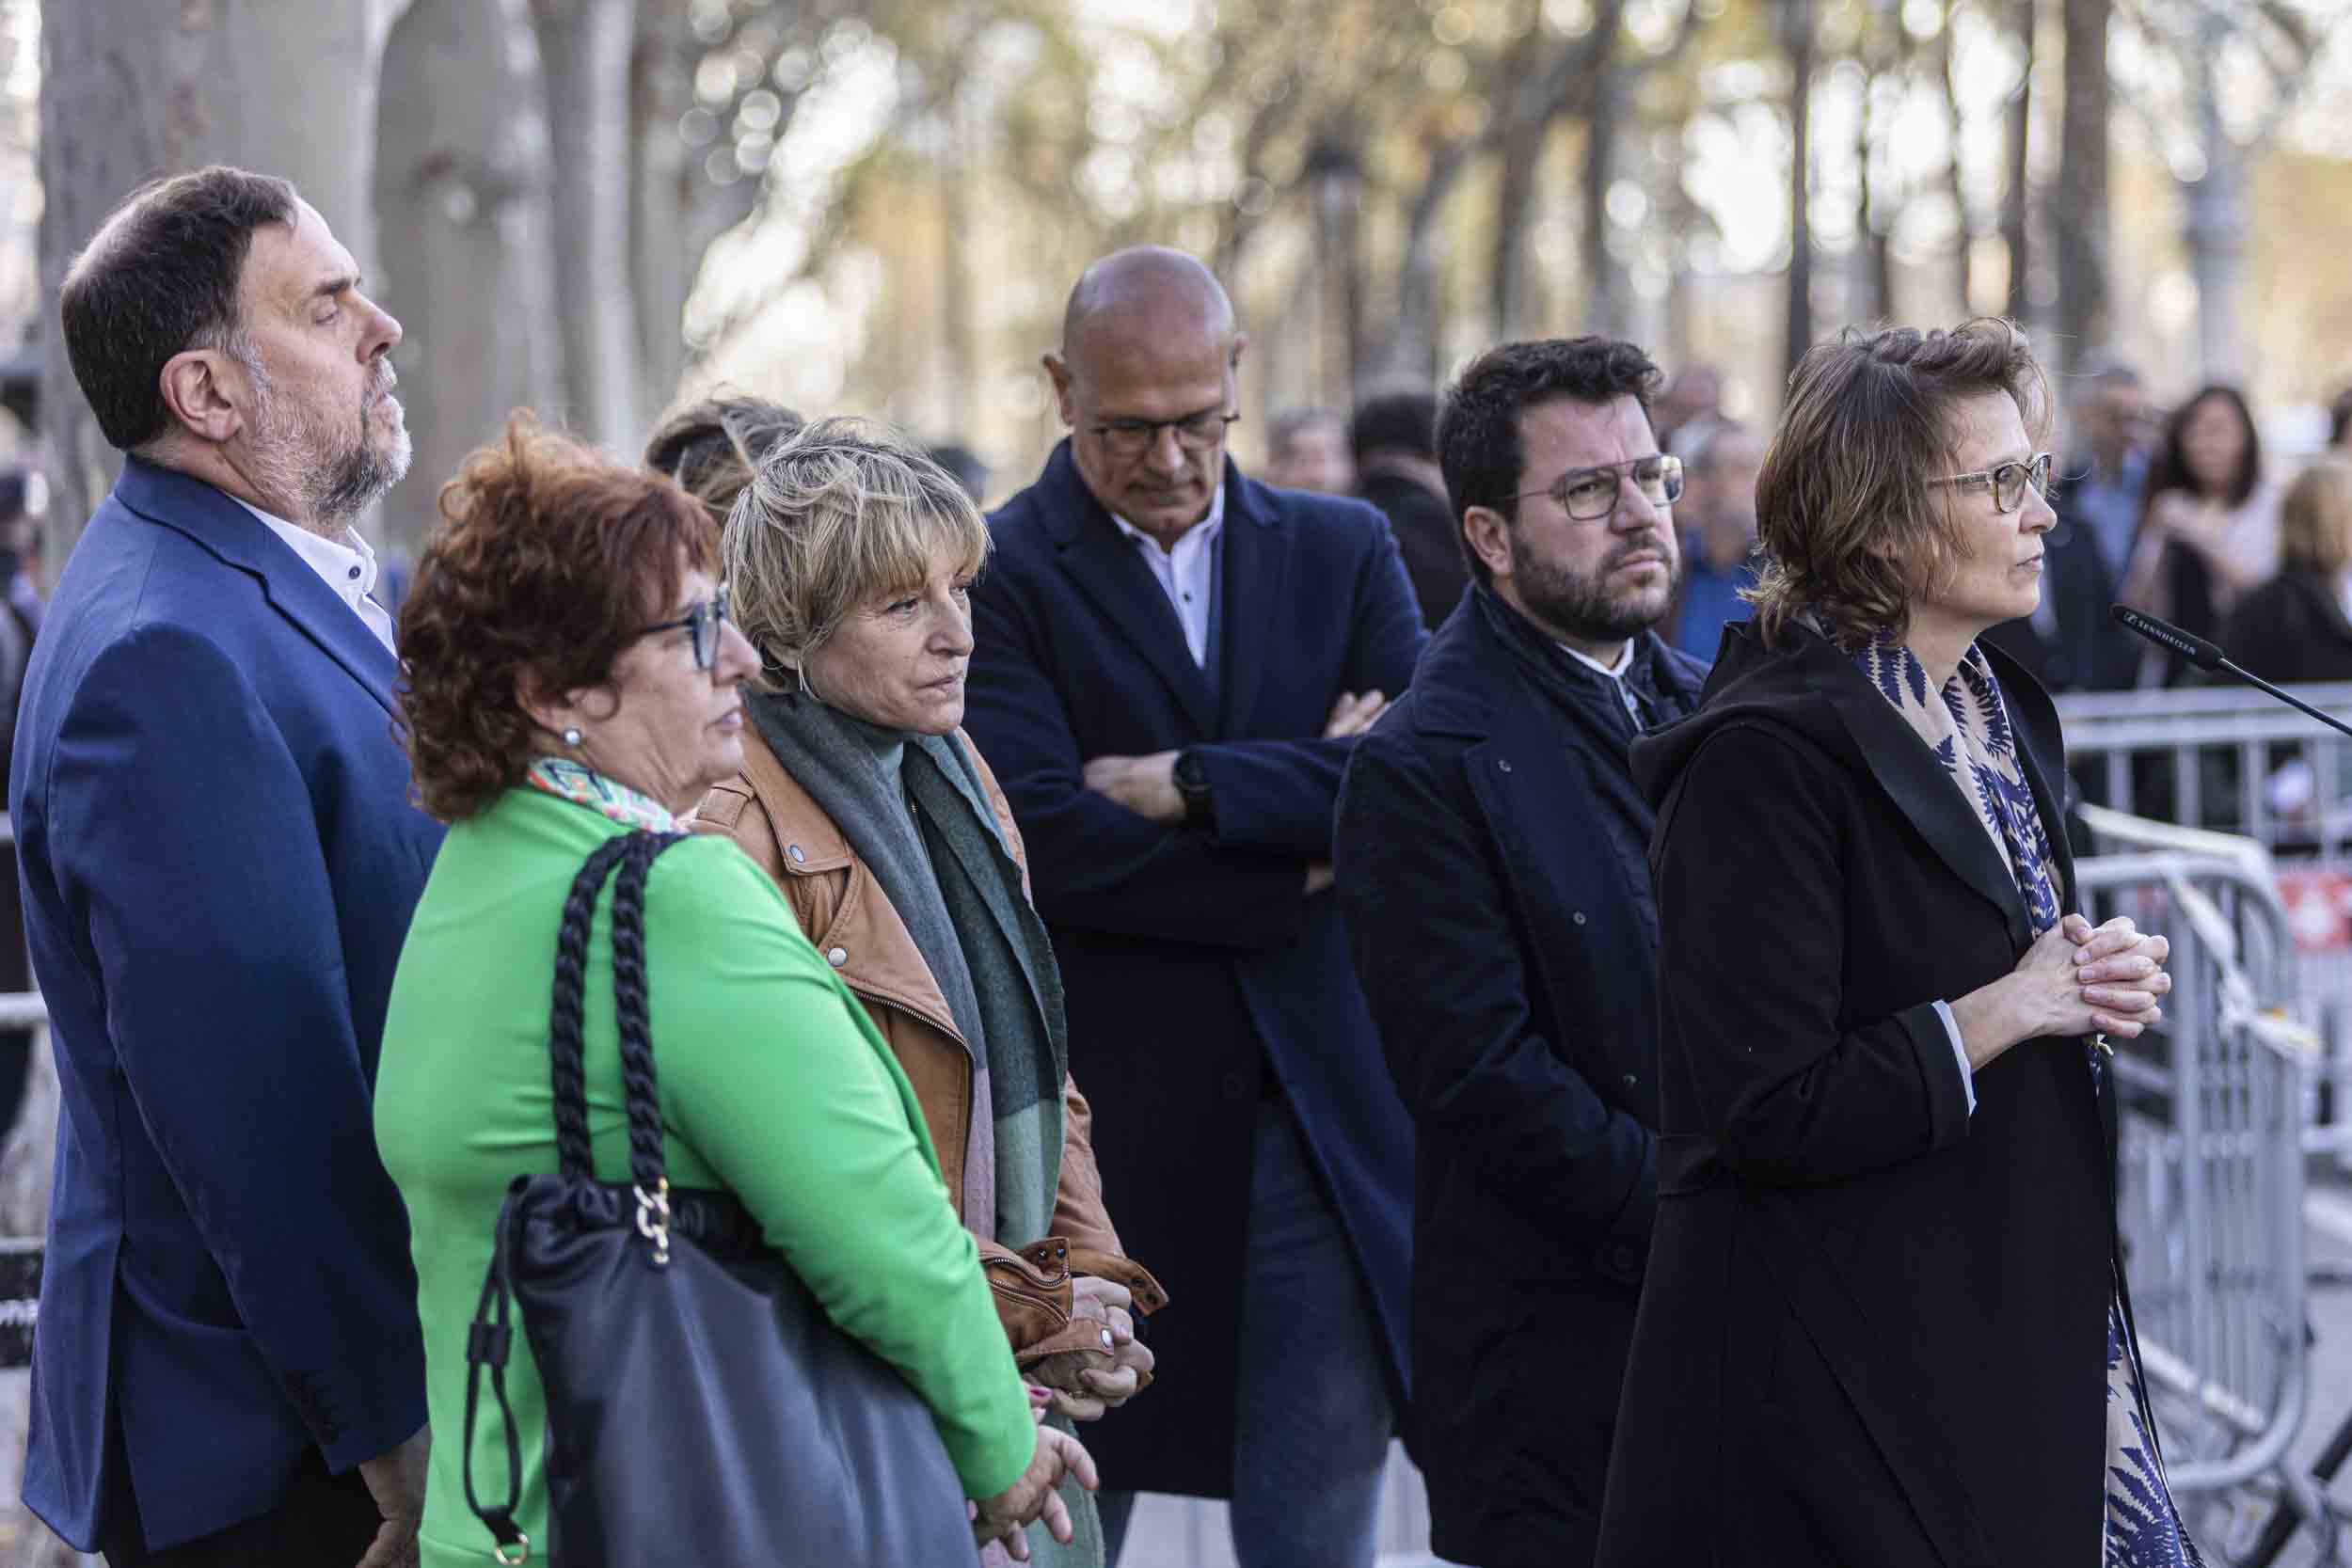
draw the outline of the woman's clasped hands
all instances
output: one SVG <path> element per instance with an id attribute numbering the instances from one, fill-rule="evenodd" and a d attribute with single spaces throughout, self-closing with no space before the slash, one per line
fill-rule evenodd
<path id="1" fill-rule="evenodd" d="M 2010 974 L 1952 1005 L 1972 1069 L 1980 1069 L 2017 1042 L 2038 1037 L 2106 1035 L 2129 1040 L 2163 1020 L 2161 1000 L 2172 989 L 2165 965 L 2170 950 L 2166 937 L 2139 932 L 2128 918 L 2119 916 L 2094 927 L 2081 915 L 2070 914 L 2037 939 Z"/>

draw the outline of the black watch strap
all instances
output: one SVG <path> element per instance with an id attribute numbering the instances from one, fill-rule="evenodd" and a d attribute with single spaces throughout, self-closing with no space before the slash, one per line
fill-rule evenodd
<path id="1" fill-rule="evenodd" d="M 1210 786 L 1205 764 L 1197 752 L 1188 749 L 1179 752 L 1172 768 L 1173 783 L 1184 804 L 1184 826 L 1189 829 L 1214 832 L 1215 818 Z"/>

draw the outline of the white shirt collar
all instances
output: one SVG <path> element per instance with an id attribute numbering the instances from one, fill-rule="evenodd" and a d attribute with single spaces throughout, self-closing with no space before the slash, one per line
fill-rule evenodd
<path id="1" fill-rule="evenodd" d="M 1556 644 L 1562 651 L 1581 663 L 1612 679 L 1621 681 L 1629 670 L 1633 653 L 1633 641 L 1629 638 L 1622 648 L 1618 658 L 1613 665 L 1606 665 L 1574 647 L 1564 642 Z"/>
<path id="2" fill-rule="evenodd" d="M 1225 485 L 1221 482 L 1214 487 L 1211 506 L 1205 516 L 1177 540 L 1176 549 L 1189 545 L 1196 548 L 1206 545 L 1221 528 L 1225 504 Z M 1174 549 L 1164 549 L 1156 539 L 1116 514 L 1111 514 L 1112 521 L 1130 540 L 1148 544 L 1164 554 L 1172 554 Z"/>
<path id="3" fill-rule="evenodd" d="M 240 499 L 239 503 L 277 534 L 342 597 L 354 604 L 372 594 L 380 571 L 373 547 L 355 531 L 346 528 L 343 542 L 332 541 Z"/>

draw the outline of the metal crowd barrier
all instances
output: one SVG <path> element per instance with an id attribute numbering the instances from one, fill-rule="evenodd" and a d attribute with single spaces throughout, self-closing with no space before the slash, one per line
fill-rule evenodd
<path id="1" fill-rule="evenodd" d="M 2121 1047 L 2111 1062 L 2119 1102 L 2118 1218 L 2151 1397 L 2157 1406 L 2170 1484 L 2184 1497 L 2218 1495 L 2226 1501 L 2268 1486 L 2301 1518 L 2332 1532 L 2321 1486 L 2287 1460 L 2307 1414 L 2310 1359 L 2303 1224 L 2303 1092 L 2319 1050 L 2316 1037 L 2268 1003 L 2293 987 L 2292 950 L 2279 899 L 2261 860 L 2236 850 L 2201 854 L 2132 852 L 2087 857 L 2077 867 L 2088 912 L 2095 920 L 2122 912 L 2169 937 L 2174 988 L 2160 1029 Z"/>
<path id="2" fill-rule="evenodd" d="M 2191 828 L 2217 828 L 2244 834 L 2278 851 L 2294 850 L 2335 863 L 2352 858 L 2352 742 L 2259 690 L 2236 685 L 2108 693 L 2076 693 L 2058 698 L 2070 764 L 2090 800 L 2111 808 Z M 2352 684 L 2295 687 L 2297 695 L 2327 712 L 2352 721 Z M 2304 770 L 2291 791 L 2276 789 L 2278 769 L 2299 764 Z"/>
<path id="3" fill-rule="evenodd" d="M 2109 809 L 2086 809 L 2101 847 L 2257 860 L 2281 920 L 2278 936 L 2284 983 L 2273 988 L 2263 954 L 2249 953 L 2249 968 L 2265 1006 L 2279 1007 L 2317 1031 L 2325 1046 L 2303 1092 L 2305 1148 L 2331 1153 L 2352 1169 L 2352 742 L 2257 690 L 2240 687 L 2194 687 L 2169 690 L 2069 695 L 2058 700 L 2074 775 L 2087 797 Z M 2297 694 L 2322 709 L 2352 720 L 2352 684 L 2297 687 Z"/>

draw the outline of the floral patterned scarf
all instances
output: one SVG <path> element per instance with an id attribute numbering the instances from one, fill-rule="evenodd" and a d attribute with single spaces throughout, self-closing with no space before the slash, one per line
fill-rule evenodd
<path id="1" fill-rule="evenodd" d="M 1853 656 L 1858 668 L 1908 722 L 1952 778 L 2010 868 L 2037 936 L 2058 923 L 2064 913 L 2054 874 L 2055 858 L 2023 768 L 2004 696 L 1985 653 L 1973 643 L 1941 690 L 1932 689 L 1922 662 L 1902 643 L 1883 634 Z M 2106 1426 L 2102 1568 L 2203 1568 L 2172 1501 L 2147 1424 L 2142 1378 L 2122 1319 L 2119 1292 L 2111 1290 L 2106 1338 Z M 2102 1069 L 2099 1049 L 2085 1046 L 2095 1085 Z"/>

